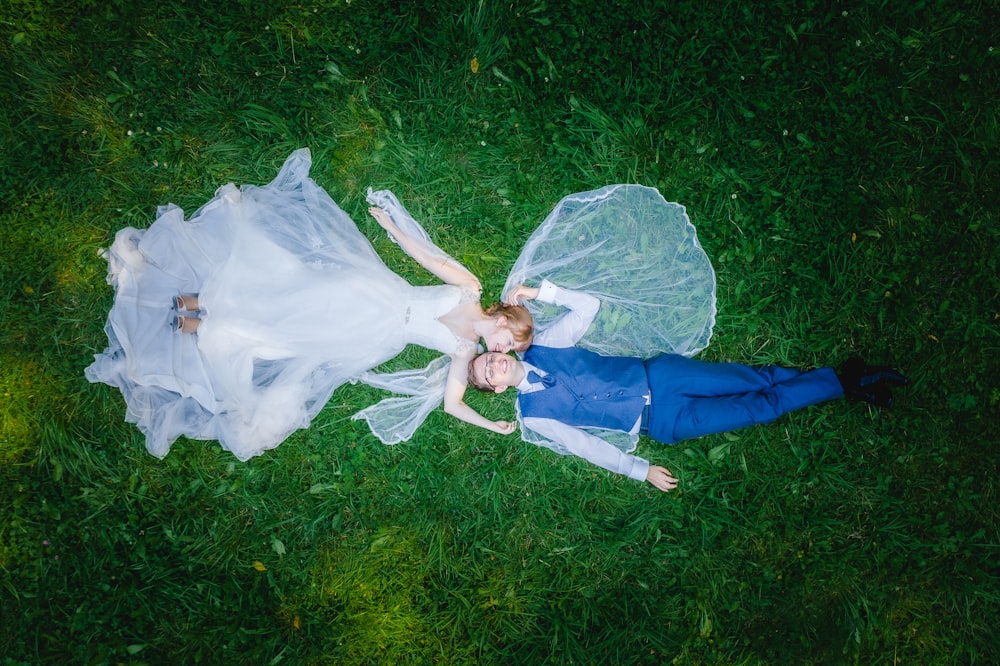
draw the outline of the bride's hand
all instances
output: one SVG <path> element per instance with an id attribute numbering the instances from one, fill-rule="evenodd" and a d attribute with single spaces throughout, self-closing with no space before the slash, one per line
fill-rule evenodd
<path id="1" fill-rule="evenodd" d="M 369 214 L 379 223 L 382 228 L 391 233 L 397 230 L 396 226 L 393 222 L 388 214 L 382 208 L 372 206 L 368 210 Z"/>
<path id="2" fill-rule="evenodd" d="M 517 421 L 495 421 L 494 424 L 496 427 L 496 432 L 500 434 L 512 434 L 516 430 L 517 426 Z"/>
<path id="3" fill-rule="evenodd" d="M 509 290 L 505 297 L 505 303 L 509 305 L 520 305 L 519 300 L 534 300 L 538 295 L 539 289 L 520 284 Z"/>

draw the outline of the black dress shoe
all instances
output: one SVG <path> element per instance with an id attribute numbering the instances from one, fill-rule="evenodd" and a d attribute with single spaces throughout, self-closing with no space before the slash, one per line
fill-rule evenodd
<path id="1" fill-rule="evenodd" d="M 905 376 L 889 367 L 885 366 L 869 366 L 861 359 L 853 356 L 843 363 L 837 372 L 837 376 L 848 400 L 863 402 L 881 407 L 890 407 L 894 401 L 889 386 L 902 386 L 908 384 L 909 380 Z"/>
<path id="2" fill-rule="evenodd" d="M 856 387 L 881 383 L 885 383 L 896 386 L 906 386 L 909 382 L 908 378 L 897 371 L 888 366 L 870 366 L 858 357 L 852 357 L 843 363 L 837 371 L 837 376 L 845 390 Z"/>
<path id="3" fill-rule="evenodd" d="M 863 386 L 880 383 L 885 383 L 897 386 L 906 386 L 909 382 L 907 377 L 887 366 L 866 366 L 859 381 L 860 385 Z"/>
<path id="4" fill-rule="evenodd" d="M 877 383 L 845 391 L 845 396 L 849 401 L 858 402 L 863 402 L 885 408 L 891 407 L 893 403 L 893 397 L 889 388 L 884 384 Z"/>
<path id="5" fill-rule="evenodd" d="M 866 365 L 863 360 L 857 357 L 851 357 L 842 364 L 836 373 L 839 380 L 845 393 L 850 391 L 859 387 Z"/>

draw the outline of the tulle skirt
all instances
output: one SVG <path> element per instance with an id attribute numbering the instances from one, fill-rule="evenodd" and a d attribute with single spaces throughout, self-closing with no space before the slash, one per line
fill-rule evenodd
<path id="1" fill-rule="evenodd" d="M 162 207 L 149 230 L 122 229 L 106 253 L 115 298 L 106 327 L 108 347 L 85 372 L 89 380 L 119 387 L 127 403 L 126 417 L 145 433 L 148 451 L 162 458 L 178 436 L 218 441 L 242 461 L 278 445 L 296 429 L 305 428 L 338 386 L 398 354 L 405 345 L 406 306 L 414 288 L 386 267 L 352 221 L 308 176 L 310 161 L 307 148 L 291 155 L 274 181 L 264 187 L 226 185 L 187 221 L 177 206 Z M 195 335 L 174 331 L 173 297 L 187 293 L 199 294 L 201 323 Z"/>

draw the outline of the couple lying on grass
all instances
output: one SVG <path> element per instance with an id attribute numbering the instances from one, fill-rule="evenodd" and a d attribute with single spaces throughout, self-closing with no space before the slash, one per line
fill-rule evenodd
<path id="1" fill-rule="evenodd" d="M 263 187 L 226 185 L 188 220 L 176 206 L 163 207 L 149 230 L 121 229 L 106 254 L 115 297 L 107 322 L 108 348 L 87 370 L 88 379 L 118 387 L 126 398 L 126 417 L 144 432 L 150 452 L 162 458 L 178 436 L 217 441 L 243 461 L 278 445 L 294 431 L 307 426 L 339 385 L 358 381 L 399 393 L 357 413 L 388 444 L 407 440 L 438 403 L 459 419 L 504 435 L 515 431 L 516 422 L 487 420 L 463 401 L 467 384 L 496 393 L 516 386 L 523 438 L 668 490 L 678 483 L 667 470 L 630 454 L 640 433 L 665 443 L 773 420 L 787 411 L 843 396 L 888 407 L 890 385 L 906 383 L 900 374 L 852 360 L 837 375 L 830 367 L 808 372 L 696 361 L 689 357 L 708 345 L 715 316 L 715 275 L 682 206 L 666 202 L 655 189 L 636 185 L 614 185 L 564 198 L 527 242 L 508 280 L 507 303 L 482 308 L 480 282 L 467 268 L 440 250 L 390 191 L 369 192 L 370 213 L 400 247 L 445 284 L 413 287 L 387 267 L 353 222 L 310 177 L 307 148 L 289 156 L 275 180 Z M 378 374 L 373 369 L 398 354 L 409 343 L 445 353 L 423 369 Z"/>

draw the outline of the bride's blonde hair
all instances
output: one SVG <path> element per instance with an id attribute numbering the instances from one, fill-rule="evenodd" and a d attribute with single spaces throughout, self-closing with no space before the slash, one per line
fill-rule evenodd
<path id="1" fill-rule="evenodd" d="M 507 317 L 507 326 L 512 333 L 515 344 L 514 351 L 524 351 L 530 346 L 533 338 L 533 320 L 531 314 L 525 307 L 518 305 L 508 305 L 500 302 L 496 302 L 485 310 L 484 314 L 495 318 L 501 316 Z"/>

